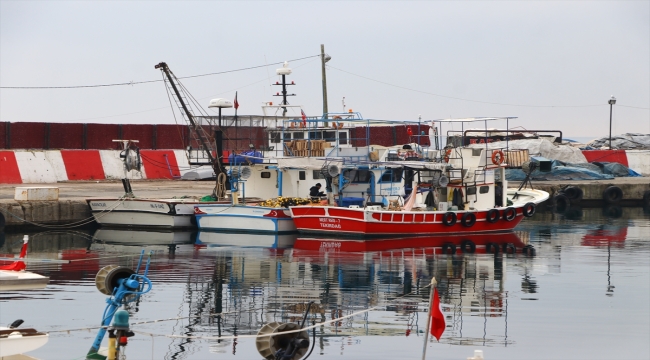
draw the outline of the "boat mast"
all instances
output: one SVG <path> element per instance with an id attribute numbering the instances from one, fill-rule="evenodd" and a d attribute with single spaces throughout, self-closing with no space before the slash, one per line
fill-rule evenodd
<path id="1" fill-rule="evenodd" d="M 292 72 L 291 68 L 288 67 L 288 62 L 285 61 L 282 68 L 276 70 L 276 73 L 282 77 L 282 83 L 277 82 L 273 85 L 282 85 L 282 94 L 278 93 L 272 96 L 282 96 L 282 101 L 280 105 L 289 105 L 287 100 L 287 96 L 296 96 L 296 94 L 287 94 L 287 85 L 296 85 L 293 81 L 289 84 L 286 83 L 286 75 L 290 75 Z M 286 107 L 282 107 L 283 111 L 283 117 L 286 117 L 287 109 Z"/>

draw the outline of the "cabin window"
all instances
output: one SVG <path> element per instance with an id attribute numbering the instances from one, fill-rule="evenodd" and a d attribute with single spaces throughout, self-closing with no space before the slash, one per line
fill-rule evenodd
<path id="1" fill-rule="evenodd" d="M 476 188 L 475 186 L 471 186 L 466 188 L 466 194 L 469 195 L 476 195 Z"/>
<path id="2" fill-rule="evenodd" d="M 293 133 L 293 139 L 304 139 L 304 133 L 302 132 L 297 132 Z"/>
<path id="3" fill-rule="evenodd" d="M 312 176 L 314 180 L 321 179 L 325 179 L 325 177 L 322 173 L 321 170 L 313 170 L 313 176 Z"/>
<path id="4" fill-rule="evenodd" d="M 371 173 L 369 170 L 350 170 L 346 171 L 345 176 L 349 178 L 351 183 L 367 183 L 370 181 Z"/>
<path id="5" fill-rule="evenodd" d="M 313 139 L 317 140 L 322 139 L 322 132 L 318 131 L 310 131 L 309 134 L 309 139 Z"/>
<path id="6" fill-rule="evenodd" d="M 488 187 L 490 186 L 480 186 L 479 191 L 480 194 L 484 194 L 488 193 L 490 188 Z"/>
<path id="7" fill-rule="evenodd" d="M 331 142 L 335 142 L 336 140 L 336 131 L 324 131 L 323 134 L 323 139 L 326 141 Z"/>
<path id="8" fill-rule="evenodd" d="M 284 132 L 283 137 L 284 141 L 291 141 L 291 133 L 289 132 Z"/>
<path id="9" fill-rule="evenodd" d="M 402 169 L 389 169 L 391 170 L 386 170 L 382 175 L 380 179 L 379 183 L 400 183 L 402 178 Z"/>
<path id="10" fill-rule="evenodd" d="M 306 180 L 306 171 L 299 171 L 299 180 Z"/>
<path id="11" fill-rule="evenodd" d="M 261 178 L 271 178 L 271 173 L 269 172 L 261 172 Z"/>
<path id="12" fill-rule="evenodd" d="M 280 132 L 271 132 L 270 135 L 270 142 L 273 143 L 280 143 Z"/>
<path id="13" fill-rule="evenodd" d="M 339 144 L 344 144 L 342 145 L 348 144 L 347 136 L 347 132 L 339 132 Z"/>

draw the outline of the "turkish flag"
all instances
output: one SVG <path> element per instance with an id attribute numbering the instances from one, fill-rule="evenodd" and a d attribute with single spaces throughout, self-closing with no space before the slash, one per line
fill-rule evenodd
<path id="1" fill-rule="evenodd" d="M 437 288 L 434 287 L 434 291 L 433 300 L 430 305 L 431 327 L 430 332 L 432 336 L 439 340 L 443 333 L 446 327 L 445 318 L 442 312 L 440 301 L 438 293 Z"/>
<path id="2" fill-rule="evenodd" d="M 303 126 L 306 126 L 306 115 L 302 109 L 301 110 L 301 115 L 303 123 Z"/>
<path id="3" fill-rule="evenodd" d="M 237 91 L 235 96 L 234 103 L 234 108 L 237 109 L 238 109 L 239 105 L 237 98 Z"/>

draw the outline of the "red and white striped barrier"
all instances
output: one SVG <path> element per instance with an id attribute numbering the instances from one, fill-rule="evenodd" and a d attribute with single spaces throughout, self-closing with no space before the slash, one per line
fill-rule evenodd
<path id="1" fill-rule="evenodd" d="M 11 184 L 34 183 L 54 183 L 62 181 L 89 180 L 120 179 L 126 175 L 119 150 L 0 150 L 0 183 Z M 171 179 L 180 177 L 184 172 L 188 171 L 190 166 L 184 150 L 140 150 L 143 166 L 141 171 L 130 171 L 127 177 L 133 179 Z"/>
<path id="2" fill-rule="evenodd" d="M 119 156 L 120 151 L 116 150 L 0 150 L 0 184 L 45 183 L 55 183 L 61 181 L 119 179 L 123 178 L 125 173 L 122 160 Z M 177 178 L 191 169 L 184 150 L 140 150 L 143 166 L 142 171 L 130 171 L 128 177 L 132 179 L 170 179 Z M 589 162 L 617 162 L 625 165 L 644 176 L 650 176 L 650 150 L 584 150 L 583 154 Z"/>
<path id="3" fill-rule="evenodd" d="M 616 162 L 626 166 L 638 173 L 644 176 L 650 176 L 650 150 L 583 150 L 582 152 L 588 162 Z"/>

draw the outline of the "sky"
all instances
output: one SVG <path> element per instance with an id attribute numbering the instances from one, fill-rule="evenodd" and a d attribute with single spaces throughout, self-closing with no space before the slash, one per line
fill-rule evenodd
<path id="1" fill-rule="evenodd" d="M 164 60 L 178 77 L 226 72 L 222 74 L 182 79 L 182 83 L 210 114 L 217 114 L 207 108 L 210 99 L 221 97 L 232 100 L 238 92 L 239 114 L 261 114 L 262 102 L 278 101 L 275 70 L 281 61 L 306 58 L 289 63 L 293 71 L 290 104 L 301 105 L 308 116 L 321 115 L 323 107 L 320 58 L 320 43 L 332 58 L 327 65 L 328 104 L 330 113 L 343 111 L 343 104 L 371 119 L 416 120 L 493 116 L 519 118 L 509 123 L 512 128 L 562 130 L 565 137 L 599 137 L 608 135 L 610 108 L 607 102 L 613 94 L 618 100 L 613 109 L 613 134 L 632 132 L 650 134 L 650 1 L 395 1 L 326 2 L 306 1 L 281 2 L 261 1 L 0 1 L 0 121 L 19 122 L 158 124 L 176 123 L 163 82 L 104 87 L 53 89 L 17 89 L 12 87 L 52 87 L 109 84 L 161 80 L 161 73 L 153 66 Z M 234 109 L 223 109 L 223 115 L 234 114 Z M 257 67 L 246 71 L 227 72 L 250 67 Z"/>

